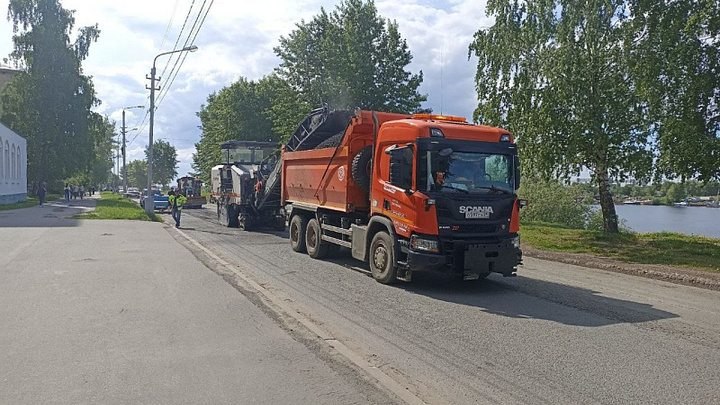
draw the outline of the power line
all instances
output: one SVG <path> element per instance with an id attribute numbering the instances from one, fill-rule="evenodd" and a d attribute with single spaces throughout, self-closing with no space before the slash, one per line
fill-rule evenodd
<path id="1" fill-rule="evenodd" d="M 192 26 L 184 42 L 183 48 L 190 46 L 195 42 L 200 30 L 204 23 L 215 0 L 211 0 L 203 15 L 203 10 L 208 0 L 204 0 Z M 182 56 L 182 62 L 179 55 L 169 74 L 171 78 L 167 86 L 164 87 L 164 92 L 159 96 L 160 100 L 156 103 L 155 110 L 157 111 L 159 105 L 163 101 L 179 72 L 187 56 L 187 51 Z M 193 0 L 180 32 L 172 49 L 176 49 L 179 42 L 188 20 L 194 6 L 195 0 Z M 149 115 L 149 108 L 143 119 L 139 130 L 128 145 L 131 145 L 145 128 L 147 119 Z M 173 58 L 169 58 L 163 71 L 162 75 L 169 65 Z M 202 14 L 202 19 L 199 18 Z M 192 35 L 192 40 L 189 39 Z"/>
<path id="2" fill-rule="evenodd" d="M 177 49 L 177 46 L 184 31 L 188 20 L 192 12 L 196 0 L 192 0 L 191 4 L 182 26 L 177 38 L 171 50 Z M 159 77 L 162 77 L 165 73 L 169 65 L 173 58 L 173 55 L 171 55 L 161 73 Z M 178 57 L 177 59 L 179 59 L 179 55 Z M 202 12 L 202 6 L 201 9 Z"/>
<path id="3" fill-rule="evenodd" d="M 138 127 L 139 129 L 128 145 L 131 145 L 145 128 L 147 124 L 147 120 L 149 116 L 149 110 L 147 107 L 147 100 L 145 106 L 145 113 L 141 121 L 139 118 L 134 127 Z M 180 31 L 177 37 L 172 49 L 176 49 L 177 45 L 179 42 L 185 29 L 186 25 L 194 7 L 195 0 L 193 0 L 191 4 Z M 173 22 L 175 13 L 179 0 L 176 0 L 174 5 L 172 14 L 167 26 L 166 31 L 161 44 L 161 50 L 163 46 Z M 167 68 L 172 60 L 172 54 L 166 64 L 160 76 L 164 75 Z"/>
<path id="4" fill-rule="evenodd" d="M 184 41 L 183 48 L 188 46 L 188 42 L 193 33 L 202 13 L 206 3 L 207 3 L 207 0 L 204 0 L 196 16 L 192 26 L 187 36 Z M 167 83 L 170 83 L 174 79 L 173 74 L 177 75 L 177 73 L 182 64 L 178 68 L 178 63 L 180 62 L 180 58 L 185 55 L 178 54 L 177 58 L 168 76 L 169 77 L 173 77 L 170 81 L 166 80 Z M 157 98 L 164 98 L 164 94 L 166 94 L 169 86 L 165 86 L 165 92 L 161 91 Z M 159 101 L 156 105 L 156 111 L 159 104 Z M 198 29 L 199 32 L 199 26 Z M 184 63 L 184 57 L 183 60 Z"/>
<path id="5" fill-rule="evenodd" d="M 160 49 L 161 51 L 163 47 L 166 39 L 167 39 L 168 34 L 172 25 L 179 0 L 176 0 L 174 4 L 170 19 L 166 28 L 166 30 L 162 40 L 161 42 Z"/>
<path id="6" fill-rule="evenodd" d="M 160 104 L 164 99 L 178 74 L 180 69 L 184 63 L 187 56 L 187 51 L 182 56 L 182 60 L 178 68 L 170 80 L 167 86 L 165 86 L 165 92 L 160 95 L 160 99 L 156 104 L 156 111 Z M 200 22 L 200 24 L 195 32 L 193 37 L 189 44 L 186 39 L 185 46 L 192 46 L 196 39 L 214 2 L 214 0 L 211 0 Z M 200 11 L 202 14 L 202 9 L 207 1 L 205 0 L 201 7 Z M 189 34 L 187 40 L 192 35 L 192 28 Z M 199 19 L 200 12 L 198 16 Z"/>

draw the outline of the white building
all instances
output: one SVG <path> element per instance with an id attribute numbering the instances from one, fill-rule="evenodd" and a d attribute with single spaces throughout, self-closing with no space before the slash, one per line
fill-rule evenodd
<path id="1" fill-rule="evenodd" d="M 0 123 L 0 204 L 8 204 L 27 200 L 27 145 L 26 140 L 12 131 Z"/>

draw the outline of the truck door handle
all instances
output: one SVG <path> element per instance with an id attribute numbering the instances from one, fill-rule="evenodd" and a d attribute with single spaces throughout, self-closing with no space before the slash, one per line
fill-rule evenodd
<path id="1" fill-rule="evenodd" d="M 383 205 L 384 209 L 389 210 L 390 210 L 390 202 L 386 199 L 384 199 Z"/>

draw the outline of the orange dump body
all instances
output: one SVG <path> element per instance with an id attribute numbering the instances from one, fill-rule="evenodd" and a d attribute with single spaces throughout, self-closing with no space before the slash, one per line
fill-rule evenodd
<path id="1" fill-rule="evenodd" d="M 352 161 L 362 148 L 372 145 L 374 126 L 372 112 L 363 110 L 353 117 L 339 148 L 316 149 L 290 152 L 283 149 L 282 160 L 282 183 L 281 190 L 283 203 L 304 203 L 342 212 L 369 211 L 368 193 L 354 183 L 351 172 Z M 409 115 L 375 112 L 379 126 L 389 121 L 409 118 Z"/>

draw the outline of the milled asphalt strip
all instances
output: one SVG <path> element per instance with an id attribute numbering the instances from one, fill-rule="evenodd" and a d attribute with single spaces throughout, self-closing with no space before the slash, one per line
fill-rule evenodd
<path id="1" fill-rule="evenodd" d="M 376 380 L 386 389 L 394 394 L 400 399 L 410 405 L 427 405 L 423 401 L 378 368 L 372 365 L 340 341 L 336 340 L 333 336 L 311 320 L 294 310 L 281 299 L 275 296 L 268 290 L 243 273 L 236 270 L 234 266 L 228 263 L 220 257 L 190 237 L 180 229 L 174 229 L 183 237 L 230 272 L 238 276 L 258 293 L 263 296 L 283 311 L 289 316 L 297 321 L 326 342 L 330 348 L 347 359 Z"/>

